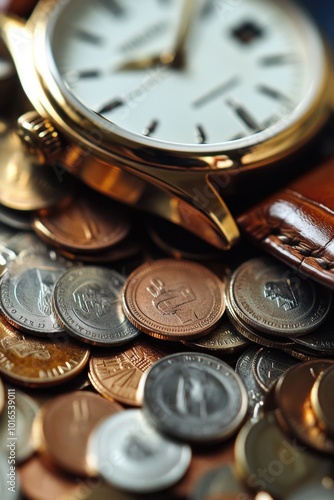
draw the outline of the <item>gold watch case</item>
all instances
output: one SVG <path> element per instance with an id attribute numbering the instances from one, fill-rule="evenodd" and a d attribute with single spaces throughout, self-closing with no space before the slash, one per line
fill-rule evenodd
<path id="1" fill-rule="evenodd" d="M 153 151 L 139 143 L 135 144 L 126 138 L 115 137 L 112 131 L 101 130 L 67 101 L 50 72 L 44 42 L 48 21 L 59 0 L 41 0 L 27 22 L 12 16 L 0 15 L 1 35 L 14 61 L 23 88 L 36 113 L 25 115 L 19 121 L 20 136 L 41 159 L 49 163 L 56 161 L 89 185 L 101 192 L 125 203 L 161 216 L 184 227 L 218 248 L 228 250 L 239 240 L 238 228 L 222 197 L 226 179 L 233 179 L 233 173 L 268 168 L 298 150 L 312 138 L 329 118 L 333 104 L 331 55 L 326 48 L 324 75 L 316 96 L 306 113 L 297 121 L 275 136 L 257 144 L 235 150 L 197 156 L 185 151 L 160 150 L 156 147 Z"/>

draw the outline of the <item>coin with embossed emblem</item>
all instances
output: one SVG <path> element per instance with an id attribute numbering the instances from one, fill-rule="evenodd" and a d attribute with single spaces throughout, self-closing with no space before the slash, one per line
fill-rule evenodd
<path id="1" fill-rule="evenodd" d="M 305 348 L 310 354 L 320 356 L 332 356 L 334 353 L 334 307 L 332 307 L 324 323 L 317 329 L 309 334 L 294 338 L 295 343 L 299 345 L 295 347 Z"/>
<path id="2" fill-rule="evenodd" d="M 92 433 L 88 443 L 88 461 L 93 469 L 100 473 L 103 478 L 109 483 L 123 489 L 140 493 L 158 491 L 174 484 L 182 477 L 190 465 L 191 457 L 191 448 L 187 445 L 170 440 L 159 433 L 150 425 L 140 410 L 126 410 L 106 419 L 98 425 Z"/>
<path id="3" fill-rule="evenodd" d="M 0 295 L 2 308 L 7 320 L 14 326 L 19 329 L 34 335 L 45 337 L 49 334 L 58 332 L 62 330 L 52 310 L 51 303 L 52 296 L 55 284 L 62 275 L 67 269 L 59 263 L 52 260 L 45 255 L 39 255 L 35 254 L 32 257 L 8 263 L 7 271 L 1 281 L 0 290 Z"/>
<path id="4" fill-rule="evenodd" d="M 122 212 L 119 207 L 110 200 L 103 197 L 95 198 L 91 196 L 90 198 L 75 198 L 72 203 L 59 210 L 44 214 L 40 214 L 33 222 L 33 228 L 40 237 L 49 243 L 69 250 L 73 252 L 95 252 L 104 250 L 118 243 L 126 237 L 130 231 L 130 221 Z"/>
<path id="5" fill-rule="evenodd" d="M 40 448 L 52 462 L 59 466 L 66 471 L 74 474 L 85 475 L 89 475 L 90 471 L 87 463 L 86 452 L 89 435 L 96 425 L 103 419 L 124 409 L 119 404 L 109 401 L 94 393 L 86 391 L 77 391 L 58 396 L 43 406 L 39 419 L 37 420 L 39 429 L 38 433 L 41 439 Z"/>
<path id="6" fill-rule="evenodd" d="M 245 418 L 248 406 L 248 397 L 245 387 L 240 378 L 229 365 L 215 357 L 204 354 L 188 352 L 173 354 L 158 361 L 151 367 L 147 375 L 144 390 L 144 410 L 156 427 L 162 432 L 174 437 L 190 442 L 212 442 L 226 439 L 236 432 Z"/>
<path id="7" fill-rule="evenodd" d="M 318 421 L 314 412 L 310 398 L 313 385 L 321 373 L 328 368 L 334 365 L 334 360 L 319 359 L 321 360 L 314 360 L 292 366 L 278 381 L 275 391 L 275 398 L 284 420 L 292 433 L 302 442 L 308 446 L 322 452 L 334 454 L 334 439 L 327 434 L 319 425 Z"/>
<path id="8" fill-rule="evenodd" d="M 195 263 L 165 259 L 143 264 L 132 273 L 126 281 L 123 291 L 123 309 L 129 320 L 142 331 L 158 338 L 169 340 L 175 340 L 200 337 L 213 330 L 225 311 L 224 284 L 219 278 L 205 267 Z"/>
<path id="9" fill-rule="evenodd" d="M 304 447 L 298 445 L 296 441 L 290 441 L 288 437 L 277 424 L 274 412 L 267 414 L 259 420 L 250 419 L 243 427 L 237 437 L 235 444 L 235 461 L 237 474 L 251 490 L 266 491 L 275 498 L 285 498 L 304 482 L 320 480 L 331 472 L 331 461 L 306 451 Z"/>
<path id="10" fill-rule="evenodd" d="M 184 344 L 195 349 L 216 353 L 217 355 L 222 354 L 231 354 L 240 351 L 249 345 L 249 342 L 241 335 L 239 333 L 232 324 L 227 317 L 223 317 L 218 326 L 210 333 L 198 339 L 191 341 L 183 341 Z"/>
<path id="11" fill-rule="evenodd" d="M 90 350 L 83 345 L 69 339 L 65 332 L 60 332 L 50 335 L 50 340 L 45 339 L 41 340 L 28 335 L 24 335 L 2 319 L 0 319 L 0 372 L 3 376 L 17 384 L 26 386 L 37 387 L 43 387 L 55 385 L 62 383 L 70 379 L 80 372 L 88 362 Z"/>
<path id="12" fill-rule="evenodd" d="M 255 355 L 253 360 L 252 369 L 253 374 L 256 380 L 265 392 L 268 392 L 275 381 L 292 366 L 298 362 L 295 358 L 277 349 L 260 348 Z"/>
<path id="13" fill-rule="evenodd" d="M 137 339 L 130 346 L 123 350 L 99 353 L 94 353 L 90 360 L 89 378 L 95 389 L 106 398 L 117 401 L 132 406 L 142 406 L 142 392 L 146 371 L 157 361 L 167 355 L 167 351 L 161 344 L 155 345 L 150 337 Z"/>
<path id="14" fill-rule="evenodd" d="M 85 266 L 70 270 L 59 279 L 54 289 L 53 306 L 56 317 L 64 329 L 71 335 L 82 341 L 95 345 L 113 346 L 123 344 L 137 337 L 140 333 L 137 328 L 128 321 L 123 312 L 121 304 L 121 293 L 125 278 L 115 271 L 101 267 Z"/>
<path id="15" fill-rule="evenodd" d="M 231 278 L 230 291 L 232 303 L 238 316 L 245 322 L 254 328 L 274 336 L 300 336 L 318 328 L 325 319 L 330 309 L 331 301 L 331 292 L 310 280 L 300 276 L 286 266 L 269 257 L 250 259 L 240 266 L 233 274 Z"/>
<path id="16" fill-rule="evenodd" d="M 20 491 L 20 486 L 17 474 L 10 469 L 11 465 L 8 463 L 8 456 L 0 452 L 0 475 L 1 479 L 0 484 L 0 496 L 1 500 L 18 500 L 21 498 Z M 12 482 L 12 484 L 8 484 L 7 480 Z"/>
<path id="17" fill-rule="evenodd" d="M 33 424 L 36 416 L 39 410 L 38 404 L 29 396 L 20 391 L 15 388 L 7 388 L 7 397 L 6 410 L 0 418 L 0 450 L 4 453 L 8 452 L 7 444 L 11 437 L 14 444 L 13 456 L 15 453 L 15 462 L 18 463 L 22 462 L 29 458 L 34 452 L 34 448 L 32 432 Z M 11 427 L 7 424 L 12 421 Z"/>
<path id="18" fill-rule="evenodd" d="M 333 394 L 334 380 L 334 364 L 321 373 L 314 384 L 311 393 L 311 400 L 312 406 L 320 425 L 334 437 L 334 398 Z"/>

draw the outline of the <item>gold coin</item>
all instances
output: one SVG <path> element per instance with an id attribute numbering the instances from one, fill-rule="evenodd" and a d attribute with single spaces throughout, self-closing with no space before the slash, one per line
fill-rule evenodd
<path id="1" fill-rule="evenodd" d="M 224 284 L 217 276 L 205 267 L 193 262 L 179 261 L 168 259 L 163 259 L 149 263 L 145 263 L 134 271 L 127 279 L 123 291 L 123 310 L 128 319 L 139 329 L 152 336 L 167 340 L 179 340 L 200 337 L 212 331 L 217 325 L 225 310 Z"/>
<path id="2" fill-rule="evenodd" d="M 320 423 L 333 437 L 334 435 L 334 398 L 333 394 L 334 380 L 334 365 L 333 365 L 322 372 L 314 383 L 311 393 L 311 401 L 314 412 Z"/>
<path id="3" fill-rule="evenodd" d="M 89 377 L 92 384 L 98 392 L 108 399 L 115 400 L 131 406 L 141 406 L 143 397 L 142 391 L 146 372 L 153 364 L 167 354 L 162 348 L 155 346 L 151 339 L 143 337 L 132 343 L 131 347 L 121 350 L 109 352 L 101 354 L 92 355 L 89 366 Z"/>
<path id="4" fill-rule="evenodd" d="M 88 361 L 90 352 L 87 347 L 69 339 L 68 335 L 62 332 L 49 336 L 53 340 L 38 339 L 28 335 L 24 335 L 9 324 L 5 324 L 4 320 L 0 319 L 0 373 L 6 378 L 19 385 L 35 387 L 43 387 L 56 385 L 64 382 L 70 379 L 80 372 L 84 368 Z"/>

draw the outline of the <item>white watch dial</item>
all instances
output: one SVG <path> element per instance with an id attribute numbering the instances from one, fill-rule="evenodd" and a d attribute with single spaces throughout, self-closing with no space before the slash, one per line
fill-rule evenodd
<path id="1" fill-rule="evenodd" d="M 51 19 L 49 31 L 50 51 L 54 58 L 53 75 L 69 100 L 104 126 L 116 124 L 116 133 L 147 145 L 190 151 L 228 149 L 250 145 L 263 141 L 283 130 L 299 119 L 309 108 L 321 84 L 324 68 L 324 58 L 321 40 L 316 30 L 300 10 L 284 1 L 252 0 L 235 0 L 231 2 L 208 0 L 66 0 L 59 3 L 56 13 Z M 182 23 L 184 28 L 183 43 L 177 43 Z M 167 61 L 159 62 L 159 57 L 165 57 Z M 171 62 L 176 54 L 181 57 Z"/>

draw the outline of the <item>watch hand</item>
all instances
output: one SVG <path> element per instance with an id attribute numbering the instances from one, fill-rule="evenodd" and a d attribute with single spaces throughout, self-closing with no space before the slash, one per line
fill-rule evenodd
<path id="1" fill-rule="evenodd" d="M 158 65 L 169 66 L 176 66 L 181 67 L 184 63 L 184 48 L 191 23 L 194 7 L 196 0 L 183 0 L 183 7 L 181 15 L 181 18 L 175 37 L 174 47 L 169 51 L 157 55 L 145 56 L 145 57 L 128 61 L 113 69 L 119 71 L 142 69 L 148 69 Z"/>

